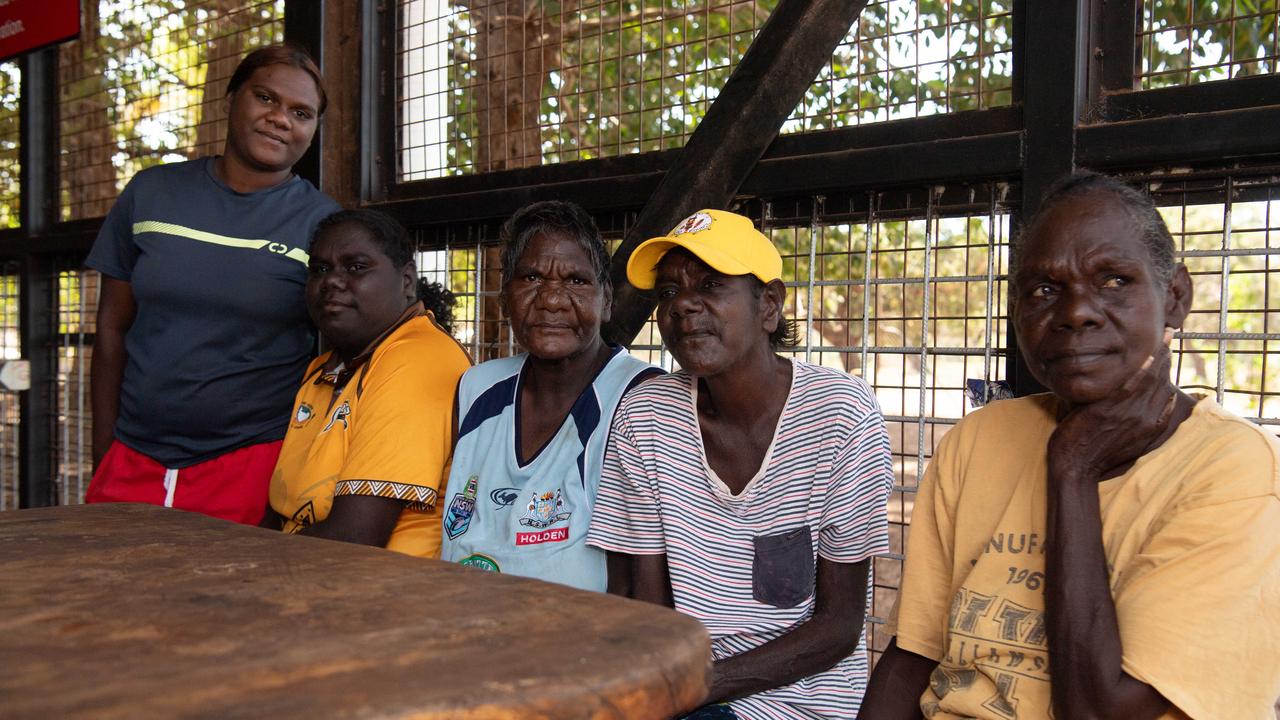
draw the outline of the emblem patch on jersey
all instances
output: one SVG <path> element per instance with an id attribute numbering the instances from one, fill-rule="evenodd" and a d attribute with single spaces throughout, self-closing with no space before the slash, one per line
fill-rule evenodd
<path id="1" fill-rule="evenodd" d="M 519 489 L 508 487 L 506 488 L 500 488 L 493 490 L 490 494 L 490 498 L 498 509 L 514 505 L 519 496 Z"/>
<path id="2" fill-rule="evenodd" d="M 708 214 L 701 211 L 689 216 L 674 229 L 670 235 L 677 236 L 688 233 L 690 234 L 700 232 L 709 229 L 713 222 L 713 218 Z"/>
<path id="3" fill-rule="evenodd" d="M 345 401 L 335 409 L 328 423 L 322 431 L 326 432 L 332 428 L 336 422 L 341 422 L 343 430 L 348 429 L 348 423 L 347 419 L 351 412 L 348 401 Z"/>
<path id="4" fill-rule="evenodd" d="M 489 557 L 481 554 L 473 554 L 459 561 L 459 564 L 490 572 L 501 572 L 499 566 L 496 561 Z"/>
<path id="5" fill-rule="evenodd" d="M 308 422 L 313 416 L 313 408 L 309 403 L 303 402 L 298 407 L 295 416 L 295 425 L 300 426 Z"/>
<path id="6" fill-rule="evenodd" d="M 561 490 L 557 489 L 553 492 L 540 493 L 534 491 L 528 504 L 524 516 L 519 519 L 520 524 L 528 527 L 539 528 L 546 528 L 553 524 L 566 520 L 571 516 L 571 512 L 565 510 Z"/>
<path id="7" fill-rule="evenodd" d="M 478 476 L 472 475 L 467 481 L 464 492 L 455 494 L 451 500 L 444 519 L 444 529 L 450 540 L 455 539 L 467 531 L 475 509 L 478 486 Z"/>
<path id="8" fill-rule="evenodd" d="M 305 528 L 309 527 L 315 523 L 315 513 L 312 501 L 308 501 L 291 515 L 290 521 L 295 525 L 294 533 L 298 532 Z"/>

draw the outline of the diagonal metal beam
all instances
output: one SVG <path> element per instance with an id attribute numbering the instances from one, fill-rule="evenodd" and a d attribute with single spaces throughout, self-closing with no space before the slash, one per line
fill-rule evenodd
<path id="1" fill-rule="evenodd" d="M 615 301 L 611 320 L 604 330 L 606 339 L 627 345 L 636 337 L 655 306 L 651 294 L 628 285 L 625 275 L 626 262 L 635 247 L 648 238 L 662 235 L 686 216 L 701 208 L 723 208 L 728 205 L 826 62 L 830 60 L 839 44 L 867 4 L 867 0 L 781 0 L 637 218 L 612 260 L 611 271 Z"/>

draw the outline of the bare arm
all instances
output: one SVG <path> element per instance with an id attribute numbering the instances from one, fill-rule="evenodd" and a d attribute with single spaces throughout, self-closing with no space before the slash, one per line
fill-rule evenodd
<path id="1" fill-rule="evenodd" d="M 714 665 L 712 687 L 705 702 L 714 703 L 739 698 L 782 686 L 830 668 L 855 651 L 863 627 L 869 560 L 853 563 L 839 563 L 819 558 L 817 564 L 815 610 L 812 616 L 785 635 L 747 652 L 718 661 Z"/>
<path id="2" fill-rule="evenodd" d="M 385 547 L 404 508 L 404 502 L 398 499 L 357 495 L 344 495 L 335 497 L 329 514 L 325 520 L 303 529 L 300 534 L 377 547 Z"/>
<path id="3" fill-rule="evenodd" d="M 675 608 L 669 576 L 666 554 L 640 555 L 629 555 L 616 554 L 620 558 L 629 558 L 628 580 L 630 592 L 628 596 L 635 599 L 668 607 Z M 610 576 L 610 592 L 613 592 L 614 579 Z"/>
<path id="4" fill-rule="evenodd" d="M 1098 483 L 1123 472 L 1134 460 L 1162 442 L 1172 430 L 1175 407 L 1191 402 L 1169 385 L 1169 351 L 1163 347 L 1158 359 L 1106 401 L 1073 409 L 1060 423 L 1049 443 L 1045 599 L 1048 640 L 1052 670 L 1052 699 L 1055 716 L 1063 720 L 1082 718 L 1116 718 L 1126 720 L 1149 720 L 1163 714 L 1171 704 L 1153 687 L 1127 674 L 1122 668 L 1122 647 L 1102 536 Z"/>
<path id="5" fill-rule="evenodd" d="M 118 406 L 122 379 L 127 359 L 125 336 L 135 320 L 137 309 L 130 283 L 103 275 L 101 292 L 97 314 L 95 338 L 91 363 L 91 405 L 93 417 L 93 463 L 96 470 L 112 442 L 118 413 Z"/>
<path id="6" fill-rule="evenodd" d="M 899 648 L 894 637 L 890 642 L 874 668 L 858 716 L 867 720 L 921 720 L 920 698 L 924 693 L 937 662 L 926 657 Z"/>
<path id="7" fill-rule="evenodd" d="M 607 551 L 607 593 L 629 598 L 633 597 L 632 576 L 632 556 L 612 551 Z"/>

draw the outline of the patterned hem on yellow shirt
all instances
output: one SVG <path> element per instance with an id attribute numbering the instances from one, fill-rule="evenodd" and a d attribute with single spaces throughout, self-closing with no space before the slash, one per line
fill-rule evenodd
<path id="1" fill-rule="evenodd" d="M 384 497 L 405 501 L 408 509 L 418 511 L 428 511 L 435 505 L 437 498 L 437 491 L 431 488 L 409 484 L 384 481 L 354 480 L 344 480 L 336 482 L 334 496 L 354 495 Z"/>

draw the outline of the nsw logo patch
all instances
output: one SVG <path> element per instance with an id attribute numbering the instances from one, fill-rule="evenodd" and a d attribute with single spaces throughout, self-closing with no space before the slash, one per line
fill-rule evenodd
<path id="1" fill-rule="evenodd" d="M 468 529 L 475 510 L 478 484 L 478 476 L 472 475 L 467 482 L 463 493 L 455 493 L 450 502 L 444 520 L 444 530 L 450 540 L 455 539 L 465 533 Z"/>

